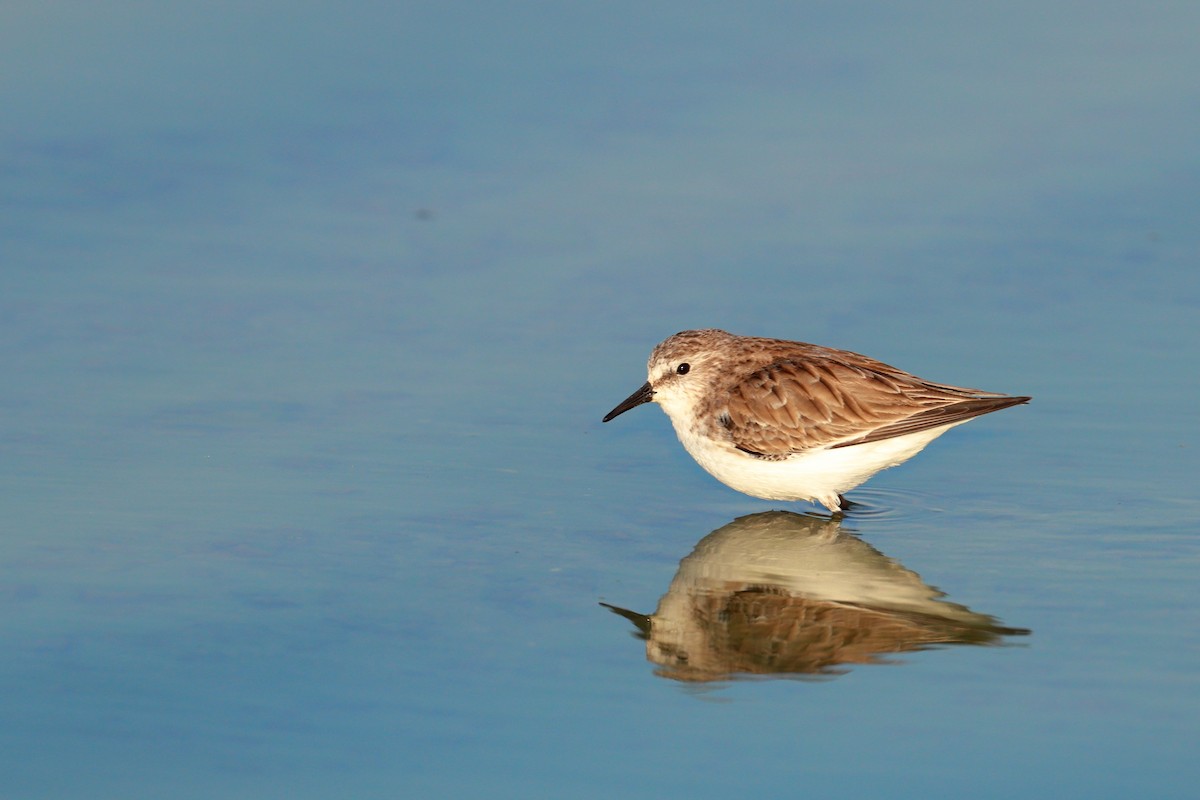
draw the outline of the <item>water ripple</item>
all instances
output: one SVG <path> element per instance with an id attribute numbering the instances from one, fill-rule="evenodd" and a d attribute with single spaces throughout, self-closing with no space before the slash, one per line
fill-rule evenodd
<path id="1" fill-rule="evenodd" d="M 856 489 L 848 499 L 849 503 L 844 510 L 845 517 L 849 519 L 904 519 L 917 517 L 938 510 L 932 504 L 930 494 L 908 490 L 875 488 Z"/>

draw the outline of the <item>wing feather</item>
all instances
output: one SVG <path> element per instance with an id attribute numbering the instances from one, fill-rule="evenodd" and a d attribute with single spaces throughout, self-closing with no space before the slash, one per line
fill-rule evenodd
<path id="1" fill-rule="evenodd" d="M 961 421 L 1027 401 L 1028 397 L 1012 397 L 965 388 L 932 383 L 874 360 L 852 354 L 853 359 L 839 357 L 835 351 L 815 347 L 810 355 L 780 359 L 734 382 L 719 413 L 724 428 L 737 448 L 762 457 L 778 459 L 810 449 L 850 446 L 900 436 Z"/>

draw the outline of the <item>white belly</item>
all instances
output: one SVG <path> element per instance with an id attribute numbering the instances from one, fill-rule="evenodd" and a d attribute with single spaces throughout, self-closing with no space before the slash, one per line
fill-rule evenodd
<path id="1" fill-rule="evenodd" d="M 915 455 L 931 441 L 959 422 L 949 425 L 870 443 L 833 449 L 822 449 L 804 452 L 783 460 L 768 460 L 745 453 L 724 442 L 717 442 L 676 427 L 676 431 L 685 448 L 704 469 L 731 488 L 759 498 L 777 500 L 816 500 L 833 510 L 839 509 L 838 495 L 856 487 L 881 470 L 898 465 Z"/>

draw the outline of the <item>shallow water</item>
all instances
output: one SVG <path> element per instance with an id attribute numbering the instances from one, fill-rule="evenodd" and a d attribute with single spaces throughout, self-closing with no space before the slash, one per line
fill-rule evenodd
<path id="1" fill-rule="evenodd" d="M 0 545 L 1 772 L 7 797 L 724 796 L 802 784 L 807 792 L 857 795 L 1187 797 L 1200 774 L 1191 751 L 1200 727 L 1196 578 L 1200 549 L 1196 172 L 1198 11 L 1185 4 L 1148 10 L 1013 4 L 993 13 L 938 6 L 695 12 L 691 7 L 560 9 L 409 4 L 334 12 L 267 3 L 192 11 L 110 3 L 103 14 L 17 2 L 0 11 L 3 290 L 0 296 L 0 484 L 7 523 Z M 850 495 L 858 504 L 836 525 L 809 505 L 760 502 L 719 485 L 692 463 L 652 405 L 602 426 L 600 417 L 642 382 L 649 348 L 673 331 L 705 325 L 855 349 L 935 380 L 1035 397 L 1032 404 L 972 421 Z M 783 526 L 745 542 L 746 519 Z"/>

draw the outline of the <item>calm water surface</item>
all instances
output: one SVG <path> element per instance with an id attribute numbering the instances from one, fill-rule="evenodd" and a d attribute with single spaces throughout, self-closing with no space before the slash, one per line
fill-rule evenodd
<path id="1" fill-rule="evenodd" d="M 272 3 L 187 9 L 111 3 L 102 11 L 13 2 L 0 11 L 0 253 L 0 491 L 6 520 L 0 542 L 0 772 L 4 797 L 722 797 L 744 793 L 996 797 L 1193 797 L 1197 780 L 1200 524 L 1200 278 L 1197 8 L 1014 4 L 983 13 L 952 5 L 707 9 L 614 5 L 583 12 L 518 5 L 372 4 L 337 11 Z M 602 426 L 599 417 L 640 384 L 651 345 L 677 330 L 707 326 L 853 348 L 933 379 L 1035 397 L 1033 404 L 971 422 L 851 495 L 860 504 L 838 523 L 808 505 L 759 502 L 718 485 L 689 459 L 654 406 Z"/>

